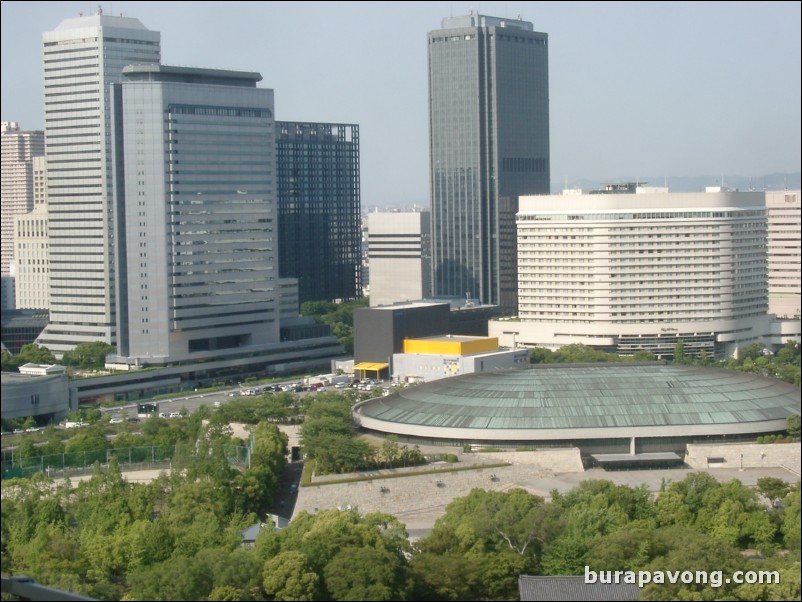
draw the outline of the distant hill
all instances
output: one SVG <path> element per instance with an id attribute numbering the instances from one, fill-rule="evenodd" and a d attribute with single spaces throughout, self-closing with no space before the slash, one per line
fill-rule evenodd
<path id="1" fill-rule="evenodd" d="M 722 176 L 667 177 L 663 176 L 640 177 L 630 176 L 621 176 L 609 178 L 602 181 L 583 179 L 568 182 L 568 188 L 580 188 L 587 191 L 601 189 L 607 183 L 637 182 L 654 186 L 667 186 L 671 192 L 701 192 L 708 186 L 717 186 L 721 185 L 742 191 L 800 190 L 801 173 L 781 173 L 769 174 L 757 177 L 735 176 L 724 175 L 722 184 Z M 552 193 L 559 193 L 564 187 L 564 183 L 552 181 Z"/>
<path id="2" fill-rule="evenodd" d="M 667 186 L 671 192 L 703 192 L 705 187 L 721 185 L 722 175 L 716 176 L 693 176 L 689 177 L 673 176 L 652 176 L 648 177 L 622 176 L 611 177 L 601 180 L 580 179 L 568 182 L 568 188 L 579 188 L 586 191 L 602 189 L 605 183 L 639 182 L 644 185 L 657 186 Z M 742 191 L 800 190 L 802 178 L 800 171 L 793 173 L 776 173 L 755 177 L 724 175 L 724 186 Z M 362 211 L 416 211 L 429 208 L 428 201 L 419 203 L 403 202 L 363 203 Z M 558 193 L 565 187 L 563 182 L 552 180 L 552 193 Z"/>

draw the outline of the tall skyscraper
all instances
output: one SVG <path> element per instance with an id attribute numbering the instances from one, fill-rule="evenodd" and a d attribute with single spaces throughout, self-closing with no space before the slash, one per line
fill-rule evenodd
<path id="1" fill-rule="evenodd" d="M 97 15 L 67 19 L 52 31 L 43 34 L 44 66 L 44 97 L 47 171 L 48 223 L 50 242 L 50 323 L 37 341 L 59 356 L 81 342 L 101 341 L 116 345 L 114 288 L 113 187 L 111 156 L 112 145 L 110 84 L 122 82 L 122 67 L 131 64 L 158 64 L 160 60 L 160 33 L 147 29 L 138 19 L 104 15 L 99 10 Z"/>
<path id="2" fill-rule="evenodd" d="M 0 131 L 1 149 L 2 147 L 1 164 L 2 176 L 0 184 L 0 217 L 2 225 L 0 243 L 0 274 L 2 278 L 2 309 L 13 309 L 15 305 L 15 292 L 14 279 L 16 272 L 14 257 L 14 217 L 32 211 L 34 207 L 34 158 L 44 156 L 44 131 L 21 131 L 17 122 L 3 122 Z"/>
<path id="3" fill-rule="evenodd" d="M 114 179 L 118 184 L 114 212 L 116 216 L 118 355 L 142 363 L 165 363 L 218 357 L 279 343 L 279 291 L 275 196 L 275 150 L 272 89 L 258 89 L 259 73 L 178 67 L 152 64 L 124 67 L 122 84 L 114 86 Z"/>
<path id="4" fill-rule="evenodd" d="M 351 124 L 303 123 L 278 121 L 276 125 L 279 225 L 279 256 L 281 276 L 299 279 L 299 302 L 353 299 L 362 296 L 361 268 L 361 218 L 359 140 L 359 126 Z"/>
<path id="5" fill-rule="evenodd" d="M 515 216 L 520 195 L 550 193 L 548 65 L 548 35 L 533 31 L 532 23 L 516 19 L 503 19 L 473 13 L 467 16 L 444 18 L 441 29 L 428 33 L 431 203 L 434 291 L 436 296 L 465 298 L 466 294 L 485 303 L 498 305 L 513 313 L 517 308 Z"/>

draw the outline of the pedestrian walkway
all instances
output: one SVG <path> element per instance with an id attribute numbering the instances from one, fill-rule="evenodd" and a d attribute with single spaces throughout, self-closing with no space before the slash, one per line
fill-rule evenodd
<path id="1" fill-rule="evenodd" d="M 549 500 L 552 491 L 567 492 L 586 480 L 608 480 L 616 484 L 634 487 L 645 485 L 650 492 L 657 493 L 667 483 L 683 480 L 690 472 L 707 472 L 721 482 L 736 479 L 753 488 L 759 478 L 770 476 L 794 483 L 799 479 L 794 473 L 781 467 L 727 468 L 690 468 L 608 471 L 598 468 L 582 470 L 578 450 L 547 450 L 543 452 L 528 452 L 466 453 L 454 448 L 461 461 L 453 467 L 473 466 L 472 470 L 423 475 L 417 474 L 396 478 L 321 485 L 301 488 L 293 517 L 302 512 L 314 513 L 326 508 L 357 509 L 362 513 L 383 512 L 393 515 L 403 522 L 414 537 L 422 537 L 431 529 L 453 499 L 467 495 L 474 487 L 492 491 L 505 491 L 515 488 L 520 488 Z M 491 461 L 504 461 L 515 460 L 514 464 L 492 468 L 485 466 Z M 337 475 L 341 479 L 348 475 Z"/>

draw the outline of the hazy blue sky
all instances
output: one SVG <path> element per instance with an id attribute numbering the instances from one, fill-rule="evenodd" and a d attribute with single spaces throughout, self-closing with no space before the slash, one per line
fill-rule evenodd
<path id="1" fill-rule="evenodd" d="M 521 17 L 549 36 L 550 105 L 552 189 L 581 178 L 600 180 L 660 175 L 670 177 L 717 174 L 751 176 L 800 170 L 802 103 L 800 99 L 801 45 L 800 2 L 361 2 L 145 2 L 119 1 L 102 3 L 105 12 L 139 18 L 146 27 L 161 32 L 164 64 L 258 71 L 263 75 L 262 87 L 275 89 L 276 119 L 360 124 L 363 207 L 389 203 L 428 204 L 427 31 L 439 28 L 443 16 L 467 14 L 472 9 L 491 16 Z M 43 129 L 42 98 L 41 33 L 55 28 L 64 18 L 95 12 L 99 3 L 2 1 L 2 121 L 18 121 L 24 129 Z"/>

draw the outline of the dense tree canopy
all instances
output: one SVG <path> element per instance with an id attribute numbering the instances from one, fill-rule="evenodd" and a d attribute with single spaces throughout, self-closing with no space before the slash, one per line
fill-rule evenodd
<path id="1" fill-rule="evenodd" d="M 788 342 L 773 355 L 767 351 L 762 344 L 754 344 L 738 349 L 734 357 L 716 361 L 703 352 L 697 357 L 687 354 L 683 339 L 678 339 L 674 347 L 672 363 L 677 364 L 692 364 L 727 368 L 741 371 L 750 372 L 800 385 L 800 361 L 801 353 L 799 344 L 792 341 Z M 656 358 L 652 353 L 644 350 L 635 351 L 632 356 L 622 356 L 612 353 L 607 353 L 586 345 L 578 344 L 566 345 L 555 351 L 539 347 L 530 349 L 530 364 L 549 363 L 581 363 L 632 361 L 652 361 Z"/>
<path id="2" fill-rule="evenodd" d="M 368 306 L 369 302 L 368 298 L 361 298 L 355 300 L 337 303 L 322 301 L 310 301 L 302 304 L 300 310 L 301 315 L 313 317 L 316 321 L 329 324 L 333 335 L 337 337 L 340 343 L 345 349 L 347 354 L 353 354 L 353 312 L 356 308 Z"/>
<path id="3" fill-rule="evenodd" d="M 116 347 L 100 341 L 88 343 L 80 343 L 73 349 L 64 353 L 61 360 L 62 365 L 85 369 L 101 369 L 105 367 L 106 360 L 106 356 L 115 352 Z"/>
<path id="4" fill-rule="evenodd" d="M 583 574 L 586 566 L 595 571 L 722 571 L 725 577 L 736 571 L 777 570 L 780 583 L 674 584 L 650 585 L 642 590 L 642 599 L 751 600 L 800 599 L 800 485 L 763 477 L 755 490 L 735 480 L 720 482 L 707 473 L 691 473 L 678 482 L 666 482 L 660 493 L 591 479 L 564 493 L 552 492 L 549 501 L 518 488 L 502 492 L 477 489 L 451 503 L 428 535 L 410 544 L 404 524 L 384 513 L 361 515 L 357 509 L 300 513 L 283 531 L 262 528 L 252 548 L 242 546 L 242 530 L 264 519 L 286 460 L 287 440 L 273 423 L 259 422 L 251 428 L 250 467 L 231 462 L 226 446 L 234 442 L 227 424 L 191 418 L 172 422 L 155 417 L 142 424 L 142 440 L 174 442 L 173 470 L 146 484 L 125 482 L 116 460 L 116 444 L 104 450 L 109 463 L 105 471 L 97 464 L 91 477 L 82 483 L 57 485 L 43 474 L 4 482 L 2 512 L 2 572 L 29 575 L 46 585 L 102 599 L 161 600 L 517 600 L 520 574 L 549 575 Z M 347 417 L 348 404 L 338 405 L 332 396 L 322 407 L 309 406 L 310 416 L 324 421 L 312 437 L 324 436 L 326 423 L 341 438 L 347 431 L 330 419 Z M 92 452 L 105 444 L 100 425 L 78 432 L 64 447 Z M 374 451 L 389 460 L 402 454 L 396 440 Z M 58 446 L 52 428 L 43 445 Z M 19 453 L 36 453 L 35 446 L 23 444 Z"/>
<path id="5" fill-rule="evenodd" d="M 21 366 L 27 363 L 43 364 L 48 365 L 56 363 L 55 357 L 46 347 L 38 345 L 34 343 L 30 343 L 22 346 L 19 353 L 13 356 L 6 351 L 2 351 L 2 371 L 10 371 L 14 372 Z"/>

